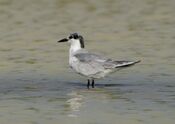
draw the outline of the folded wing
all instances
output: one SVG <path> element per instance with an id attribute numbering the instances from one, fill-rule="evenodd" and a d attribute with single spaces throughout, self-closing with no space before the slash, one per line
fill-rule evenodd
<path id="1" fill-rule="evenodd" d="M 111 59 L 105 57 L 101 55 L 87 52 L 88 51 L 84 51 L 82 52 L 80 54 L 80 52 L 74 55 L 78 60 L 85 63 L 89 63 L 91 65 L 95 65 L 99 68 L 111 69 L 116 68 L 127 67 L 135 64 L 141 61 L 115 61 Z M 96 68 L 95 66 L 94 68 Z"/>

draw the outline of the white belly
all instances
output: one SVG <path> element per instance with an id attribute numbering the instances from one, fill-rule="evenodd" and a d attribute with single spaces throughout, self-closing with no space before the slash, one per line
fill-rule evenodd
<path id="1" fill-rule="evenodd" d="M 95 65 L 92 66 L 91 64 L 87 63 L 81 62 L 75 57 L 71 57 L 70 61 L 69 59 L 69 64 L 73 70 L 77 72 L 79 74 L 87 77 L 96 79 L 97 78 L 102 78 L 106 76 L 107 74 L 112 72 L 114 70 L 106 69 L 102 68 L 102 67 L 97 69 L 96 67 L 95 69 Z"/>

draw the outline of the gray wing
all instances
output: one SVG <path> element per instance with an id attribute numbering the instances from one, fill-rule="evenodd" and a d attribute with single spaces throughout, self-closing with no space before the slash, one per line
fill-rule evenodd
<path id="1" fill-rule="evenodd" d="M 78 53 L 74 55 L 79 61 L 86 63 L 88 63 L 93 66 L 94 65 L 95 65 L 102 68 L 109 69 L 115 68 L 126 67 L 131 65 L 135 65 L 133 64 L 137 63 L 141 61 L 134 61 L 136 62 L 130 61 L 114 61 L 111 59 L 105 57 L 101 55 L 87 52 L 83 52 L 85 53 Z"/>
<path id="2" fill-rule="evenodd" d="M 73 56 L 77 57 L 81 62 L 93 62 L 91 61 L 102 62 L 111 61 L 111 59 L 109 59 L 98 54 L 90 53 L 78 53 Z"/>

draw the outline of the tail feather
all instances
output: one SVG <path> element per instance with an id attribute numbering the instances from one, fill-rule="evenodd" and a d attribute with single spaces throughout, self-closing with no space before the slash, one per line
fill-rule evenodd
<path id="1" fill-rule="evenodd" d="M 134 65 L 137 63 L 141 62 L 141 60 L 137 60 L 139 61 L 115 61 L 116 63 L 116 67 L 114 68 L 125 67 L 126 67 Z"/>

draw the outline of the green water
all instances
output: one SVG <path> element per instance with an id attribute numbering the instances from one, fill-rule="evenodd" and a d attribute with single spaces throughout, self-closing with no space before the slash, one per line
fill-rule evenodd
<path id="1" fill-rule="evenodd" d="M 175 34 L 175 1 L 173 0 L 76 0 L 0 0 L 0 123 L 3 124 L 96 124 L 174 124 L 175 106 Z M 98 52 L 117 60 L 123 59 L 136 60 L 141 59 L 142 62 L 130 68 L 118 72 L 102 80 L 96 81 L 96 89 L 86 90 L 86 80 L 69 69 L 68 62 L 68 54 L 69 44 L 57 44 L 58 40 L 65 37 L 72 32 L 78 32 L 84 36 L 85 40 L 85 45 L 88 50 Z"/>

